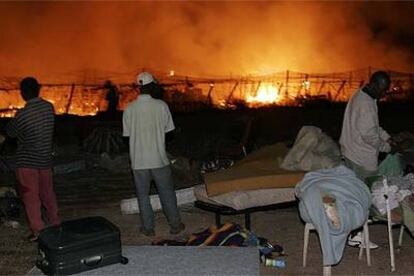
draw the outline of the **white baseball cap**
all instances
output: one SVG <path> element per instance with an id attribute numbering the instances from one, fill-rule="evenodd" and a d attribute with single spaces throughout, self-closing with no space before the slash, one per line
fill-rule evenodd
<path id="1" fill-rule="evenodd" d="M 153 77 L 150 73 L 146 72 L 141 72 L 137 77 L 137 84 L 142 86 L 145 85 L 146 85 L 152 82 L 156 83 L 155 79 Z"/>

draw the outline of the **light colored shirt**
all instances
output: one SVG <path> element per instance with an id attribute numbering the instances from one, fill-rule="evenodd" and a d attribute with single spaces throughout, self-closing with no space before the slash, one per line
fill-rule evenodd
<path id="1" fill-rule="evenodd" d="M 352 97 L 349 101 L 345 110 L 340 141 L 342 155 L 368 171 L 376 171 L 378 167 L 378 158 L 379 152 L 389 152 L 391 148 L 387 141 L 391 136 L 379 126 L 378 111 L 376 100 L 371 97 L 360 89 Z"/>
<path id="2" fill-rule="evenodd" d="M 171 131 L 175 128 L 170 111 L 166 103 L 161 100 L 155 99 L 148 94 L 139 95 L 137 99 L 129 104 L 123 114 L 123 136 L 129 137 L 131 165 L 132 169 L 151 169 L 164 167 L 170 164 L 165 148 L 165 133 Z"/>

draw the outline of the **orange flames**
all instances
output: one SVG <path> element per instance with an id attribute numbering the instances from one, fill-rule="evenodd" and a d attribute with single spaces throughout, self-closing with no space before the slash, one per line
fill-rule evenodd
<path id="1" fill-rule="evenodd" d="M 257 92 L 254 96 L 250 94 L 246 95 L 245 99 L 248 104 L 251 105 L 261 105 L 276 104 L 281 101 L 281 97 L 279 91 L 279 90 L 274 84 L 270 83 L 260 83 Z"/>
<path id="2" fill-rule="evenodd" d="M 269 105 L 277 105 L 300 106 L 306 103 L 323 101 L 342 102 L 347 101 L 351 94 L 365 84 L 374 68 L 367 68 L 347 72 L 320 74 L 311 74 L 289 71 L 260 76 L 239 76 L 216 78 L 183 77 L 172 70 L 166 73 L 156 75 L 157 79 L 165 88 L 164 99 L 174 110 L 193 110 L 207 105 L 231 109 L 236 108 L 241 104 L 250 107 L 259 107 Z M 54 105 L 56 114 L 72 114 L 82 116 L 92 116 L 107 109 L 108 104 L 106 98 L 107 89 L 102 85 L 103 81 L 96 81 L 89 84 L 49 84 L 42 86 L 41 97 L 49 101 Z M 4 89 L 0 98 L 0 117 L 13 117 L 17 109 L 24 107 L 24 102 L 15 84 L 11 83 L 6 86 L 12 88 Z M 412 99 L 412 74 L 392 71 L 393 87 L 394 92 L 387 97 L 397 100 Z M 118 110 L 124 110 L 128 104 L 137 97 L 137 93 L 132 84 L 120 79 L 115 79 L 119 98 Z M 127 80 L 133 79 L 133 76 L 126 76 Z"/>

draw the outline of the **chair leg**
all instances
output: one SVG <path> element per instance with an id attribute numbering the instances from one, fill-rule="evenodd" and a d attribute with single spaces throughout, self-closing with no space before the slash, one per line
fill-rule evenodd
<path id="1" fill-rule="evenodd" d="M 323 269 L 323 276 L 331 276 L 331 266 L 324 266 Z"/>
<path id="2" fill-rule="evenodd" d="M 363 227 L 364 237 L 364 241 L 366 250 L 367 260 L 367 265 L 370 266 L 371 266 L 371 262 L 370 247 L 370 242 L 369 233 L 368 222 L 365 222 L 364 226 Z M 363 247 L 359 248 L 362 249 L 362 248 Z M 360 253 L 361 255 L 361 250 Z"/>
<path id="3" fill-rule="evenodd" d="M 305 225 L 304 234 L 304 239 L 303 256 L 303 267 L 306 267 L 307 253 L 308 246 L 309 240 L 309 235 L 311 227 L 311 225 L 310 223 L 306 223 Z"/>
<path id="4" fill-rule="evenodd" d="M 388 232 L 389 246 L 390 254 L 391 268 L 391 272 L 394 272 L 395 270 L 395 261 L 394 248 L 392 231 L 392 227 L 391 216 L 389 208 L 387 208 L 387 218 Z M 388 200 L 387 203 L 388 205 Z"/>
<path id="5" fill-rule="evenodd" d="M 361 247 L 359 247 L 359 252 L 358 259 L 361 260 L 363 255 L 363 248 Z"/>
<path id="6" fill-rule="evenodd" d="M 405 228 L 404 230 L 404 225 L 402 224 L 401 223 L 399 237 L 398 242 L 398 246 L 401 247 L 402 245 L 403 236 L 404 232 Z"/>

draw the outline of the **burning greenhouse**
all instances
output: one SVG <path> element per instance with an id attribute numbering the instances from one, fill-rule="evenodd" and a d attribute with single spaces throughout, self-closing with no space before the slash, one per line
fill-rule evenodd
<path id="1" fill-rule="evenodd" d="M 301 105 L 308 101 L 325 100 L 331 102 L 345 102 L 353 92 L 367 81 L 372 68 L 367 68 L 348 72 L 325 74 L 311 74 L 287 71 L 268 75 L 205 78 L 182 76 L 158 72 L 157 76 L 165 91 L 163 98 L 175 109 L 186 110 L 200 108 L 206 106 L 221 108 L 233 108 L 236 103 L 241 103 L 248 107 L 257 107 L 269 105 Z M 44 84 L 41 92 L 43 97 L 53 103 L 57 114 L 73 114 L 83 116 L 94 115 L 107 109 L 105 78 L 113 80 L 116 84 L 119 97 L 118 109 L 123 110 L 129 102 L 136 98 L 137 91 L 132 83 L 128 83 L 126 75 L 115 75 L 92 79 L 88 82 Z M 19 93 L 17 78 L 4 78 L 1 82 L 0 90 L 2 94 L 0 101 L 1 117 L 12 117 L 16 110 L 25 105 Z M 414 87 L 414 74 L 390 71 L 393 81 L 393 85 L 388 100 L 408 100 L 412 98 Z M 135 77 L 131 73 L 130 80 Z"/>

